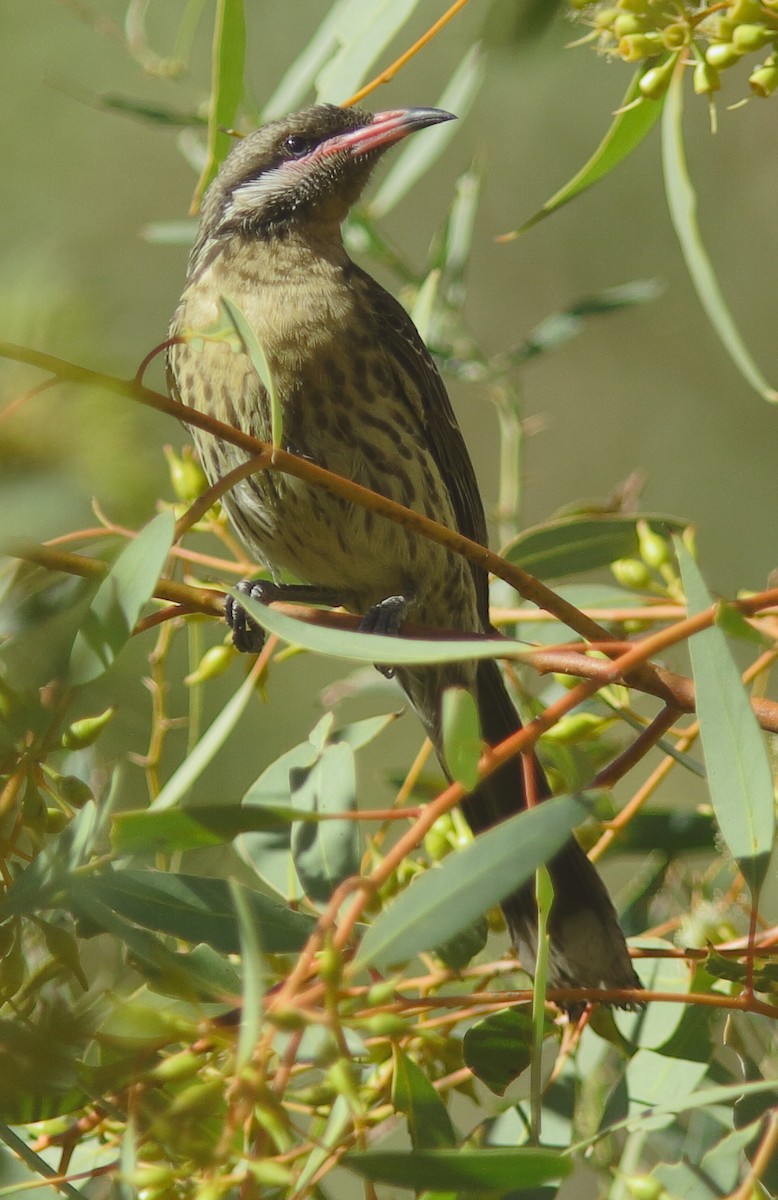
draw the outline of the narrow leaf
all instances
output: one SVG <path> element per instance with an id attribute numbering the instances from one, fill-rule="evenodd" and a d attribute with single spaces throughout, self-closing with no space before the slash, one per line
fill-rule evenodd
<path id="1" fill-rule="evenodd" d="M 293 820 L 300 820 L 300 815 L 291 805 L 281 806 L 208 805 L 185 809 L 168 809 L 160 811 L 140 810 L 120 812 L 114 818 L 111 836 L 111 841 L 114 852 L 121 855 L 145 855 L 161 853 L 166 854 L 225 843 L 245 832 L 288 828 Z M 313 813 L 305 815 L 306 820 L 320 820 L 319 814 Z"/>
<path id="2" fill-rule="evenodd" d="M 459 852 L 448 856 L 441 865 L 420 875 L 376 920 L 363 939 L 354 964 L 356 969 L 369 965 L 388 967 L 447 941 L 486 910 L 499 902 L 529 879 L 538 866 L 550 859 L 567 840 L 574 825 L 584 819 L 589 811 L 579 797 L 561 796 L 511 818 L 476 838 L 474 842 Z"/>
<path id="3" fill-rule="evenodd" d="M 149 811 L 157 812 L 174 807 L 199 777 L 221 748 L 234 729 L 253 695 L 255 688 L 255 674 L 253 670 L 241 684 L 187 757 L 172 775 L 151 805 Z"/>
<path id="4" fill-rule="evenodd" d="M 478 765 L 483 750 L 478 711 L 472 695 L 465 688 L 447 688 L 443 696 L 442 729 L 444 756 L 447 767 L 453 778 L 470 792 L 478 783 Z"/>
<path id="5" fill-rule="evenodd" d="M 644 65 L 635 74 L 610 127 L 603 140 L 583 167 L 530 218 L 512 234 L 505 237 L 517 237 L 608 174 L 626 158 L 642 141 L 654 125 L 661 112 L 662 101 L 645 98 L 640 91 L 639 80 L 646 69 Z"/>
<path id="6" fill-rule="evenodd" d="M 199 202 L 231 148 L 232 140 L 225 130 L 233 128 L 242 97 L 246 42 L 245 20 L 243 0 L 217 0 L 213 45 L 210 112 L 208 124 L 208 157 L 196 189 L 195 202 Z"/>
<path id="7" fill-rule="evenodd" d="M 84 907 L 91 896 L 127 919 L 147 928 L 194 943 L 205 942 L 224 953 L 240 952 L 240 939 L 233 903 L 225 880 L 159 871 L 125 869 L 87 876 L 72 877 L 67 888 Z M 253 919 L 258 924 L 266 951 L 270 953 L 292 952 L 301 948 L 313 927 L 313 919 L 290 910 L 261 893 L 247 890 L 246 895 Z"/>
<path id="8" fill-rule="evenodd" d="M 484 1191 L 513 1192 L 565 1177 L 572 1170 L 572 1161 L 558 1151 L 532 1148 L 513 1149 L 439 1150 L 416 1151 L 409 1153 L 398 1151 L 374 1151 L 346 1154 L 343 1165 L 369 1179 L 415 1190 L 421 1187 L 454 1188 L 483 1195 Z"/>
<path id="9" fill-rule="evenodd" d="M 501 552 L 506 559 L 539 578 L 546 580 L 584 573 L 606 566 L 619 559 L 634 556 L 639 550 L 637 521 L 646 521 L 654 532 L 665 534 L 669 531 L 683 529 L 686 523 L 669 515 L 643 513 L 628 517 L 611 515 L 578 515 L 560 518 L 525 530 Z"/>
<path id="10" fill-rule="evenodd" d="M 239 1071 L 248 1064 L 259 1037 L 262 999 L 264 991 L 262 954 L 257 925 L 249 891 L 235 880 L 230 878 L 228 885 L 239 927 L 241 961 L 243 970 L 243 984 L 240 1026 L 236 1056 L 236 1066 Z"/>
<path id="11" fill-rule="evenodd" d="M 392 1104 L 396 1110 L 405 1114 L 412 1143 L 415 1150 L 437 1149 L 456 1146 L 456 1136 L 446 1107 L 426 1073 L 395 1044 L 394 1049 L 394 1070 L 392 1086 Z"/>
<path id="12" fill-rule="evenodd" d="M 343 10 L 337 34 L 339 49 L 319 73 L 316 79 L 317 103 L 342 103 L 358 89 L 365 79 L 370 68 L 391 40 L 399 31 L 416 8 L 419 0 L 355 0 Z"/>
<path id="13" fill-rule="evenodd" d="M 295 867 L 307 897 L 325 904 L 339 884 L 359 871 L 361 856 L 358 822 L 345 818 L 319 823 L 297 822 L 292 826 L 291 849 Z M 356 778 L 353 752 L 346 742 L 326 746 L 311 769 L 298 769 L 292 776 L 294 806 L 306 814 L 310 812 L 322 814 L 356 810 Z"/>
<path id="14" fill-rule="evenodd" d="M 238 305 L 222 294 L 220 302 L 243 345 L 245 352 L 250 359 L 258 376 L 268 395 L 271 418 L 271 440 L 274 447 L 281 447 L 283 431 L 283 410 L 277 391 L 268 359 L 254 329 Z"/>
<path id="15" fill-rule="evenodd" d="M 778 402 L 778 391 L 770 385 L 757 366 L 743 341 L 725 301 L 711 262 L 703 244 L 697 219 L 697 198 L 688 173 L 682 130 L 684 72 L 679 69 L 674 72 L 668 91 L 662 127 L 662 152 L 666 194 L 671 217 L 691 279 L 701 304 L 724 348 L 746 381 L 765 399 L 773 403 Z"/>
<path id="16" fill-rule="evenodd" d="M 488 638 L 456 639 L 415 639 L 347 631 L 314 625 L 289 616 L 271 607 L 231 590 L 249 614 L 270 632 L 275 633 L 285 641 L 312 651 L 359 662 L 399 665 L 408 664 L 441 663 L 484 658 L 522 658 L 527 649 L 507 639 Z"/>
<path id="17" fill-rule="evenodd" d="M 175 522 L 174 514 L 169 511 L 158 515 L 126 545 L 97 589 L 88 613 L 74 643 L 69 666 L 69 682 L 74 685 L 84 684 L 97 678 L 110 666 L 130 637 L 143 607 L 151 597 L 172 545 Z"/>
<path id="18" fill-rule="evenodd" d="M 712 803 L 720 829 L 729 849 L 753 892 L 758 893 L 767 872 L 775 834 L 774 791 L 771 767 L 765 742 L 723 633 L 714 626 L 691 637 L 689 646 L 696 691 L 696 705 Z M 692 555 L 680 539 L 675 541 L 690 616 L 711 607 L 712 600 Z"/>

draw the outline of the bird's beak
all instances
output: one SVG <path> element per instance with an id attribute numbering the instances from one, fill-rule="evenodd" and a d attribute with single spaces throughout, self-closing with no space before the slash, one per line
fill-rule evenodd
<path id="1" fill-rule="evenodd" d="M 376 113 L 370 124 L 330 138 L 319 147 L 320 153 L 328 154 L 346 150 L 354 157 L 361 157 L 375 150 L 383 149 L 416 131 L 436 124 L 455 119 L 454 114 L 436 108 L 407 108 Z"/>

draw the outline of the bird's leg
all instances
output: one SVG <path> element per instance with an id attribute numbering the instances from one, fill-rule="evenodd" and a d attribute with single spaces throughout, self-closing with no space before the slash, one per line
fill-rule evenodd
<path id="1" fill-rule="evenodd" d="M 332 589 L 300 584 L 277 584 L 264 578 L 242 580 L 236 586 L 236 590 L 253 600 L 266 604 L 277 601 L 295 603 L 320 604 L 336 607 L 342 604 L 342 597 Z M 264 645 L 265 632 L 261 625 L 248 614 L 239 600 L 229 595 L 225 598 L 225 618 L 232 632 L 234 645 L 238 651 L 248 653 L 259 653 Z"/>
<path id="2" fill-rule="evenodd" d="M 415 598 L 411 595 L 393 595 L 385 598 L 370 608 L 360 622 L 360 631 L 388 636 L 393 636 L 399 633 L 409 608 L 414 602 Z M 392 678 L 395 673 L 395 668 L 390 666 L 376 664 L 376 668 L 387 678 Z"/>

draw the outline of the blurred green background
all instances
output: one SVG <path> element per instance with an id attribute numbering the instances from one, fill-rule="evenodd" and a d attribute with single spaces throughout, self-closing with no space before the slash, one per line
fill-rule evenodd
<path id="1" fill-rule="evenodd" d="M 776 412 L 750 391 L 723 353 L 693 294 L 666 211 L 660 173 L 658 130 L 613 176 L 514 243 L 498 244 L 494 237 L 520 224 L 581 166 L 604 133 L 629 81 L 630 67 L 598 57 L 590 48 L 565 48 L 583 30 L 561 17 L 530 38 L 515 2 L 473 0 L 439 37 L 369 102 L 374 108 L 434 103 L 471 42 L 483 38 L 486 67 L 484 86 L 446 155 L 384 224 L 388 235 L 421 269 L 430 239 L 445 217 L 456 178 L 476 157 L 488 168 L 470 264 L 467 319 L 487 353 L 518 345 L 537 322 L 583 296 L 636 278 L 657 277 L 666 287 L 659 301 L 595 321 L 559 351 L 535 360 L 523 374 L 526 425 L 523 522 L 530 525 L 581 498 L 604 498 L 633 470 L 645 471 L 644 507 L 685 517 L 698 525 L 701 564 L 713 589 L 760 588 L 775 565 Z M 41 2 L 3 7 L 0 61 L 5 110 L 0 275 L 1 336 L 116 374 L 132 375 L 145 354 L 163 339 L 183 282 L 186 249 L 150 243 L 143 232 L 150 223 L 185 218 L 196 177 L 177 146 L 180 130 L 109 110 L 101 101 L 107 93 L 192 113 L 208 91 L 212 7 L 206 5 L 187 76 L 174 81 L 147 74 L 130 58 L 120 38 L 127 0 L 97 0 L 91 4 Z M 43 539 L 94 523 L 92 495 L 117 522 L 138 525 L 152 517 L 156 496 L 172 497 L 161 445 L 188 441 L 182 429 L 158 415 L 106 395 L 57 388 L 32 399 L 0 425 L 0 498 L 5 528 Z M 778 271 L 774 216 L 778 180 L 775 105 L 757 100 L 729 109 L 747 93 L 745 76 L 734 70 L 725 74 L 717 135 L 711 136 L 706 103 L 689 99 L 686 123 L 690 167 L 700 195 L 702 229 L 729 303 L 757 361 L 776 382 L 773 281 Z M 247 85 L 258 110 L 329 8 L 328 0 L 255 0 L 249 9 Z M 285 666 L 280 701 L 266 708 L 262 737 L 290 744 L 309 730 L 320 711 L 317 690 L 337 668 L 303 658 Z M 497 420 L 484 387 L 454 383 L 451 388 L 488 505 L 496 501 Z M 169 53 L 183 4 L 170 0 L 148 7 L 152 47 Z M 114 734 L 118 745 L 139 745 L 147 717 L 136 679 L 137 713 L 125 707 Z M 443 5 L 423 3 L 391 50 L 399 53 L 443 11 Z M 2 365 L 5 403 L 39 375 Z M 259 766 L 253 753 L 244 767 L 247 783 Z M 140 673 L 148 646 L 132 649 Z M 147 379 L 162 387 L 158 361 Z"/>

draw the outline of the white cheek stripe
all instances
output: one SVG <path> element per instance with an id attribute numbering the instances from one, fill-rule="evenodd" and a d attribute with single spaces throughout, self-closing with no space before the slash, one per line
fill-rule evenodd
<path id="1" fill-rule="evenodd" d="M 268 202 L 289 194 L 295 189 L 302 162 L 290 161 L 269 171 L 264 172 L 256 178 L 252 179 L 236 188 L 233 193 L 225 214 L 228 220 L 238 217 L 255 213 Z"/>

